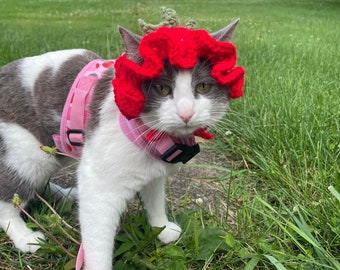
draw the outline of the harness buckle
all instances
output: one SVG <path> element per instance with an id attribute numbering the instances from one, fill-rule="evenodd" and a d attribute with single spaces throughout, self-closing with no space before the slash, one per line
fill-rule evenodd
<path id="1" fill-rule="evenodd" d="M 194 156 L 200 152 L 200 148 L 198 144 L 197 143 L 191 146 L 183 144 L 178 144 L 176 143 L 166 151 L 160 156 L 162 160 L 168 163 L 176 163 L 181 162 L 184 164 L 191 160 Z"/>
<path id="2" fill-rule="evenodd" d="M 83 146 L 84 144 L 84 138 L 85 134 L 84 130 L 80 129 L 71 129 L 67 131 L 67 136 L 68 140 L 72 146 Z"/>

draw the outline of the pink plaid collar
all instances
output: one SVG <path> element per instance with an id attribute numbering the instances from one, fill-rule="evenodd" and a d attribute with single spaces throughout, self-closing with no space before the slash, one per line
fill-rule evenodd
<path id="1" fill-rule="evenodd" d="M 135 118 L 128 120 L 124 115 L 120 114 L 119 120 L 121 128 L 125 135 L 136 145 L 147 152 L 148 154 L 156 159 L 160 159 L 168 163 L 176 163 L 181 162 L 185 164 L 187 162 L 200 151 L 199 146 L 195 141 L 195 136 L 193 135 L 186 137 L 176 137 L 166 133 L 151 129 L 146 125 L 139 118 Z"/>

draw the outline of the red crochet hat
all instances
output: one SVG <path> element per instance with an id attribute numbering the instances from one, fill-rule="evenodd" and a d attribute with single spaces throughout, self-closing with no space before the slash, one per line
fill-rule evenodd
<path id="1" fill-rule="evenodd" d="M 174 66 L 181 69 L 192 69 L 199 58 L 204 58 L 209 60 L 212 64 L 211 74 L 218 84 L 228 86 L 230 90 L 229 94 L 230 98 L 236 98 L 243 95 L 242 87 L 244 82 L 244 69 L 239 66 L 235 67 L 236 61 L 236 48 L 231 42 L 222 42 L 215 39 L 205 30 L 193 30 L 182 27 L 169 28 L 165 27 L 161 27 L 155 31 L 145 35 L 141 41 L 138 49 L 143 61 L 140 65 L 127 58 L 125 53 L 117 59 L 115 65 L 115 77 L 112 83 L 114 88 L 115 101 L 122 114 L 128 119 L 136 118 L 143 110 L 145 98 L 141 89 L 141 86 L 144 81 L 154 79 L 161 75 L 164 68 L 164 60 L 167 60 Z"/>

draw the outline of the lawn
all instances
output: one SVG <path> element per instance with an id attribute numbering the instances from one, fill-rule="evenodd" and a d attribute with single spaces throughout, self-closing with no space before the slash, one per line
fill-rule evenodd
<path id="1" fill-rule="evenodd" d="M 215 129 L 217 135 L 213 148 L 228 159 L 226 174 L 214 180 L 219 186 L 221 193 L 221 200 L 237 214 L 232 218 L 209 211 L 204 204 L 190 210 L 184 208 L 172 215 L 185 231 L 178 242 L 163 247 L 156 239 L 157 231 L 149 228 L 143 211 L 126 215 L 117 242 L 115 269 L 313 269 L 340 269 L 340 25 L 340 2 L 336 0 L 322 1 L 311 0 L 291 1 L 268 0 L 212 1 L 108 1 L 61 1 L 34 0 L 20 1 L 0 0 L 0 66 L 12 60 L 53 50 L 82 47 L 93 50 L 105 58 L 113 58 L 119 55 L 123 50 L 116 26 L 121 25 L 138 33 L 137 18 L 157 23 L 159 19 L 159 7 L 165 4 L 175 9 L 184 21 L 193 17 L 201 27 L 214 32 L 236 18 L 242 18 L 233 40 L 238 49 L 238 64 L 246 68 L 245 97 L 232 102 L 230 112 Z M 14 249 L 4 233 L 0 231 L 0 269 L 72 269 L 78 244 L 71 237 L 79 239 L 75 206 L 70 204 L 51 203 L 53 208 L 70 226 L 65 225 L 45 203 L 39 201 L 30 206 L 30 211 L 37 220 L 59 240 L 71 254 L 66 254 L 64 250 L 49 238 L 40 251 L 34 255 L 20 253 Z M 29 222 L 30 226 L 35 227 L 35 223 Z"/>

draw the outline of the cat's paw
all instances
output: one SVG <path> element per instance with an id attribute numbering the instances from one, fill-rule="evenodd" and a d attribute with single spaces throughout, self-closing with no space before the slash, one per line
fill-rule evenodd
<path id="1" fill-rule="evenodd" d="M 78 200 L 78 189 L 74 187 L 70 188 L 65 188 L 63 189 L 63 193 L 66 199 L 72 202 L 74 202 Z"/>
<path id="2" fill-rule="evenodd" d="M 163 230 L 158 236 L 158 239 L 162 242 L 166 244 L 168 244 L 175 241 L 180 237 L 182 229 L 181 231 L 181 229 L 178 225 L 172 222 L 168 222 L 165 226 L 166 226 Z"/>
<path id="3" fill-rule="evenodd" d="M 40 247 L 39 242 L 39 240 L 44 240 L 45 238 L 45 236 L 40 232 L 35 232 L 31 231 L 23 235 L 19 238 L 15 240 L 14 239 L 14 243 L 15 247 L 23 252 L 35 253 Z"/>
<path id="4" fill-rule="evenodd" d="M 66 199 L 69 201 L 73 202 L 77 200 L 78 200 L 78 189 L 74 187 L 66 188 L 61 187 L 58 185 L 51 182 L 49 184 L 49 188 L 45 190 L 44 196 L 52 197 L 57 200 L 62 199 Z"/>

